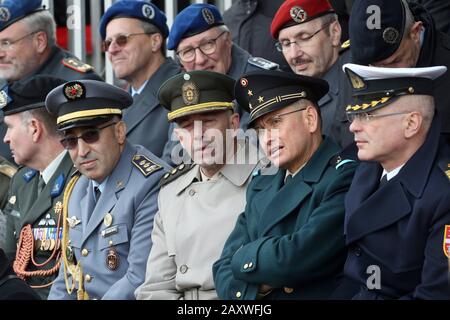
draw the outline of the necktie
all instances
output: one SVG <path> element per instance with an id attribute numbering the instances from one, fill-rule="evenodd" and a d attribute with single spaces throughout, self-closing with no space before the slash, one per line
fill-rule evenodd
<path id="1" fill-rule="evenodd" d="M 38 183 L 38 195 L 40 195 L 40 194 L 45 187 L 46 184 L 44 180 L 42 175 L 40 175 Z"/>
<path id="2" fill-rule="evenodd" d="M 381 188 L 388 182 L 387 178 L 387 174 L 384 174 L 381 180 L 380 179 L 379 188 Z"/>
<path id="3" fill-rule="evenodd" d="M 98 187 L 94 187 L 95 199 L 95 200 L 97 203 L 101 195 L 101 192 L 99 188 Z"/>

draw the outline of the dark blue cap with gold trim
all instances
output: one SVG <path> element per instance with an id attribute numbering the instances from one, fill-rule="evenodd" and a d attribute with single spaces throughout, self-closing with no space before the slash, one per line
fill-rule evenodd
<path id="1" fill-rule="evenodd" d="M 6 116 L 38 108 L 45 107 L 45 100 L 47 95 L 51 90 L 60 85 L 65 83 L 67 81 L 62 79 L 53 77 L 50 75 L 37 75 L 32 77 L 17 81 L 10 85 L 5 85 L 0 92 L 0 107 L 4 114 Z"/>
<path id="2" fill-rule="evenodd" d="M 399 47 L 405 33 L 405 26 L 408 24 L 406 10 L 407 3 L 403 0 L 360 0 L 354 2 L 350 16 L 349 23 L 349 35 L 353 60 L 355 63 L 366 65 L 383 60 L 391 56 Z"/>
<path id="3" fill-rule="evenodd" d="M 250 126 L 258 118 L 268 113 L 288 106 L 301 99 L 306 99 L 315 103 L 329 91 L 329 84 L 324 80 L 317 78 L 278 71 L 273 71 L 261 70 L 248 73 L 244 75 L 235 83 L 234 94 L 237 101 L 246 111 L 250 113 Z"/>
<path id="4" fill-rule="evenodd" d="M 369 112 L 383 107 L 397 100 L 399 97 L 407 95 L 433 95 L 434 80 L 446 72 L 447 68 L 444 66 L 438 66 L 423 68 L 385 68 L 366 66 L 348 63 L 342 67 L 347 76 L 352 88 L 352 103 L 346 106 L 346 112 L 352 114 Z"/>
<path id="5" fill-rule="evenodd" d="M 58 130 L 66 130 L 75 127 L 96 125 L 102 122 L 108 121 L 112 116 L 122 116 L 122 109 L 126 108 L 131 105 L 133 101 L 131 95 L 124 90 L 112 85 L 100 81 L 92 80 L 79 80 L 68 82 L 52 90 L 48 95 L 45 102 L 46 107 L 49 112 L 57 117 Z"/>
<path id="6" fill-rule="evenodd" d="M 20 0 L 2 0 L 0 3 L 0 32 L 15 22 L 35 12 L 39 11 L 44 10 L 41 0 L 26 0 L 28 1 Z"/>

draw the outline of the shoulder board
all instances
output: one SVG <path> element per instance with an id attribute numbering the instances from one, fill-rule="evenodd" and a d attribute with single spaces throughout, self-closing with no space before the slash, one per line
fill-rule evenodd
<path id="1" fill-rule="evenodd" d="M 254 66 L 258 67 L 262 69 L 271 70 L 275 70 L 279 69 L 279 65 L 273 62 L 263 58 L 259 57 L 252 57 L 248 59 L 248 63 Z"/>
<path id="2" fill-rule="evenodd" d="M 147 177 L 156 171 L 162 169 L 162 166 L 154 162 L 147 157 L 143 155 L 134 155 L 132 162 L 135 167 L 138 168 L 141 173 L 146 177 Z"/>
<path id="3" fill-rule="evenodd" d="M 1 173 L 11 178 L 13 177 L 13 176 L 17 171 L 17 169 L 10 165 L 4 164 L 2 165 L 0 165 L 0 173 Z"/>
<path id="4" fill-rule="evenodd" d="M 444 173 L 449 180 L 450 182 L 450 160 L 445 158 L 441 160 L 440 160 L 438 164 L 439 167 Z"/>
<path id="5" fill-rule="evenodd" d="M 165 173 L 164 175 L 160 181 L 160 187 L 166 185 L 175 180 L 189 171 L 195 164 L 193 163 L 189 164 L 185 164 L 183 163 L 178 166 L 169 172 Z"/>
<path id="6" fill-rule="evenodd" d="M 81 73 L 86 73 L 94 70 L 95 69 L 91 66 L 83 62 L 76 58 L 72 57 L 68 58 L 66 58 L 62 60 L 62 64 L 67 67 Z"/>
<path id="7" fill-rule="evenodd" d="M 349 49 L 350 47 L 350 40 L 348 40 L 343 43 L 342 44 L 340 48 L 339 53 L 341 53 Z"/>

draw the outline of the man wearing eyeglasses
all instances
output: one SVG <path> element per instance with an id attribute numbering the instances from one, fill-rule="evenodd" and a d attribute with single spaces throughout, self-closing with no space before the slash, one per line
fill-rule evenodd
<path id="1" fill-rule="evenodd" d="M 328 0 L 287 0 L 282 4 L 273 18 L 270 31 L 273 38 L 277 40 L 276 47 L 283 55 L 294 73 L 304 75 L 322 78 L 329 83 L 330 89 L 326 95 L 319 101 L 320 110 L 322 119 L 322 132 L 332 138 L 345 148 L 346 144 L 342 142 L 339 131 L 332 133 L 332 127 L 335 123 L 335 115 L 336 111 L 350 95 L 351 91 L 341 70 L 343 64 L 350 61 L 350 54 L 347 43 L 341 47 L 341 27 L 334 9 Z M 342 125 L 338 122 L 337 126 Z"/>
<path id="2" fill-rule="evenodd" d="M 356 164 L 341 155 L 341 149 L 331 140 L 322 135 L 317 102 L 328 91 L 328 83 L 322 79 L 275 71 L 259 71 L 244 75 L 235 83 L 235 98 L 250 114 L 250 125 L 258 132 L 259 142 L 270 161 L 278 170 L 275 175 L 261 174 L 254 177 L 247 190 L 247 204 L 244 212 L 239 216 L 235 227 L 224 246 L 221 257 L 213 266 L 214 279 L 219 298 L 239 300 L 258 299 L 327 299 L 336 286 L 337 276 L 341 273 L 346 254 L 343 232 L 344 210 L 344 198 L 352 179 Z"/>
<path id="3" fill-rule="evenodd" d="M 200 3 L 196 3 L 187 7 L 176 16 L 169 35 L 168 42 L 168 49 L 175 50 L 178 59 L 185 71 L 202 70 L 214 71 L 225 74 L 236 80 L 244 73 L 254 70 L 263 69 L 278 69 L 278 65 L 262 58 L 251 57 L 250 54 L 233 43 L 230 31 L 225 25 L 222 17 L 217 7 L 213 5 Z M 241 126 L 245 128 L 248 121 L 248 115 L 240 108 L 237 109 L 241 117 Z"/>
<path id="4" fill-rule="evenodd" d="M 425 8 L 416 3 L 403 0 L 377 0 L 371 1 L 363 0 L 355 2 L 350 17 L 350 38 L 352 45 L 353 62 L 364 65 L 371 65 L 379 67 L 402 68 L 425 67 L 440 65 L 450 68 L 450 36 L 441 32 L 437 29 L 432 16 Z M 441 113 L 442 133 L 450 146 L 450 100 L 448 96 L 448 91 L 450 87 L 450 73 L 448 72 L 435 81 L 434 96 L 437 110 Z M 366 22 L 369 16 L 367 12 L 372 8 L 383 8 L 376 13 L 380 27 L 376 28 L 373 24 Z M 341 108 L 340 121 L 346 117 Z"/>
<path id="5" fill-rule="evenodd" d="M 156 94 L 161 84 L 172 76 L 180 72 L 179 66 L 170 58 L 166 57 L 165 42 L 169 32 L 164 13 L 153 4 L 146 1 L 122 0 L 116 2 L 106 11 L 101 20 L 100 31 L 103 40 L 103 47 L 117 77 L 125 80 L 129 86 L 128 90 L 133 97 L 133 103 L 124 113 L 123 120 L 127 125 L 127 139 L 132 143 L 142 145 L 159 157 L 163 157 L 167 162 L 172 163 L 171 152 L 175 144 L 170 139 L 172 130 L 167 121 L 167 111 L 160 105 Z"/>
<path id="6" fill-rule="evenodd" d="M 3 249 L 13 263 L 13 268 L 16 274 L 30 285 L 42 299 L 46 299 L 52 284 L 58 272 L 61 257 L 60 234 L 63 222 L 60 214 L 63 204 L 63 191 L 74 169 L 70 157 L 59 142 L 61 136 L 56 127 L 56 119 L 45 110 L 45 97 L 54 88 L 64 83 L 62 79 L 42 75 L 39 75 L 15 82 L 1 91 L 5 124 L 8 128 L 3 140 L 10 147 L 15 162 L 22 166 L 12 179 L 8 195 L 8 202 L 4 210 L 6 221 Z"/>
<path id="7" fill-rule="evenodd" d="M 0 88 L 5 84 L 38 74 L 48 74 L 68 81 L 76 79 L 90 79 L 101 80 L 92 67 L 82 62 L 74 56 L 60 48 L 56 44 L 55 33 L 56 28 L 54 19 L 51 13 L 42 6 L 41 0 L 6 0 L 0 2 Z M 0 154 L 12 162 L 11 154 L 6 144 L 0 142 Z M 0 126 L 0 136 L 4 136 L 6 128 L 2 120 Z"/>
<path id="8" fill-rule="evenodd" d="M 450 150 L 440 135 L 439 111 L 434 107 L 433 88 L 434 81 L 446 72 L 447 68 L 443 66 L 423 68 L 381 68 L 350 64 L 345 64 L 344 69 L 353 88 L 353 100 L 346 110 L 358 149 L 358 157 L 362 161 L 356 172 L 345 200 L 345 236 L 349 251 L 344 270 L 344 279 L 334 298 L 355 299 L 450 299 L 449 269 L 450 247 Z"/>
<path id="9" fill-rule="evenodd" d="M 142 146 L 130 144 L 126 138 L 126 125 L 121 119 L 123 109 L 131 105 L 133 100 L 130 94 L 119 88 L 102 82 L 90 80 L 82 80 L 67 83 L 52 90 L 47 97 L 46 106 L 50 113 L 55 115 L 58 128 L 64 134 L 61 143 L 68 151 L 78 172 L 69 183 L 65 193 L 66 202 L 62 214 L 63 218 L 62 245 L 63 250 L 61 269 L 50 292 L 49 299 L 134 299 L 134 290 L 144 281 L 146 261 L 152 244 L 150 236 L 153 225 L 153 217 L 157 210 L 158 184 L 162 176 L 170 167 Z"/>

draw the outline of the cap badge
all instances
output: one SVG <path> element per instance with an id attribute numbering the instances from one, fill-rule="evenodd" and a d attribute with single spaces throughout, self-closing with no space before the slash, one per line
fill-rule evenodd
<path id="1" fill-rule="evenodd" d="M 346 69 L 347 73 L 349 77 L 353 88 L 356 89 L 362 89 L 366 87 L 366 85 L 363 79 L 355 73 L 349 69 Z"/>
<path id="2" fill-rule="evenodd" d="M 245 78 L 241 78 L 240 81 L 241 86 L 243 87 L 247 87 L 248 85 L 248 80 Z"/>
<path id="3" fill-rule="evenodd" d="M 9 20 L 11 16 L 10 13 L 9 9 L 5 7 L 0 7 L 0 21 L 1 21 L 5 22 Z"/>
<path id="4" fill-rule="evenodd" d="M 383 39 L 386 43 L 390 44 L 394 44 L 398 42 L 399 38 L 399 31 L 394 28 L 390 27 L 387 27 L 383 32 Z"/>
<path id="5" fill-rule="evenodd" d="M 295 6 L 290 9 L 290 15 L 292 19 L 293 20 L 298 23 L 301 23 L 305 21 L 308 17 L 308 16 L 305 10 L 302 8 L 298 6 Z"/>
<path id="6" fill-rule="evenodd" d="M 210 25 L 214 24 L 215 20 L 214 16 L 210 9 L 206 8 L 203 8 L 202 10 L 202 14 L 205 21 L 208 25 Z"/>
<path id="7" fill-rule="evenodd" d="M 72 84 L 70 83 L 66 85 L 64 89 L 64 94 L 67 99 L 71 100 L 75 100 L 81 98 L 84 94 L 84 90 L 83 86 L 79 83 L 76 83 Z"/>
<path id="8" fill-rule="evenodd" d="M 149 19 L 154 19 L 155 14 L 155 10 L 154 9 L 151 5 L 145 4 L 142 7 L 142 12 L 143 16 Z"/>
<path id="9" fill-rule="evenodd" d="M 2 90 L 0 93 L 0 109 L 4 108 L 7 105 L 8 101 L 8 97 L 5 91 Z"/>
<path id="10" fill-rule="evenodd" d="M 199 97 L 199 92 L 196 86 L 193 82 L 187 82 L 183 84 L 182 89 L 182 94 L 183 100 L 186 105 L 193 105 L 198 103 Z"/>

